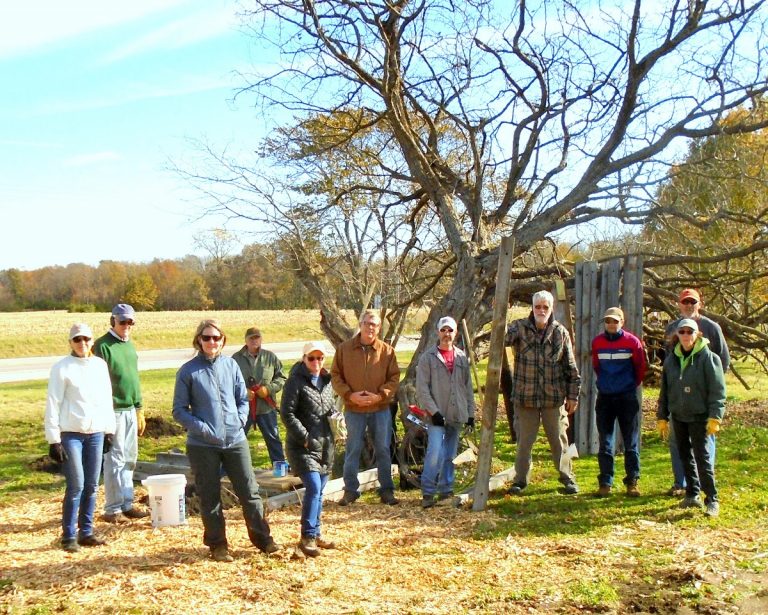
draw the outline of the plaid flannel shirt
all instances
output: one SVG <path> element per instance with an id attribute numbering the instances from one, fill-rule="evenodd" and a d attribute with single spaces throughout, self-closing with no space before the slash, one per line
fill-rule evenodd
<path id="1" fill-rule="evenodd" d="M 579 374 L 569 333 L 565 327 L 551 317 L 543 334 L 537 330 L 533 318 L 514 320 L 508 327 L 506 341 L 506 345 L 513 348 L 515 355 L 512 395 L 513 403 L 518 407 L 549 408 L 561 406 L 566 398 L 577 400 L 579 396 L 581 378 Z"/>

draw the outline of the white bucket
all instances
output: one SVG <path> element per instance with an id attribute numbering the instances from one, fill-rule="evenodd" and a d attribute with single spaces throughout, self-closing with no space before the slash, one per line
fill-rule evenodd
<path id="1" fill-rule="evenodd" d="M 140 482 L 148 488 L 152 526 L 157 527 L 182 525 L 186 523 L 185 504 L 185 494 L 186 476 L 182 474 L 151 475 Z"/>

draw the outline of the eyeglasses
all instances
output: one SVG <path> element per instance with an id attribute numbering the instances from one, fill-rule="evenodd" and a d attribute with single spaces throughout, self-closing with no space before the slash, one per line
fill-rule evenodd
<path id="1" fill-rule="evenodd" d="M 205 342 L 218 342 L 222 339 L 222 335 L 200 335 L 201 340 Z"/>
<path id="2" fill-rule="evenodd" d="M 380 326 L 380 323 L 375 322 L 371 321 L 364 321 L 364 322 L 360 324 L 363 326 L 369 327 L 373 327 L 375 328 Z"/>
<path id="3" fill-rule="evenodd" d="M 695 332 L 691 329 L 680 329 L 682 330 L 678 330 L 678 334 L 681 335 L 693 335 L 694 333 Z"/>
<path id="4" fill-rule="evenodd" d="M 133 320 L 121 320 L 119 321 L 118 321 L 120 325 L 125 326 L 132 326 L 135 324 Z"/>
<path id="5" fill-rule="evenodd" d="M 534 309 L 539 310 L 546 310 L 550 309 L 550 306 L 547 304 L 543 304 L 539 305 L 533 305 Z"/>
<path id="6" fill-rule="evenodd" d="M 91 338 L 86 336 L 75 336 L 71 341 L 75 343 L 89 342 Z"/>
<path id="7" fill-rule="evenodd" d="M 689 305 L 694 305 L 698 303 L 697 299 L 687 298 L 681 301 L 682 304 Z"/>
<path id="8" fill-rule="evenodd" d="M 444 327 L 440 329 L 440 333 L 453 332 L 453 329 L 449 327 Z"/>
<path id="9" fill-rule="evenodd" d="M 310 362 L 322 361 L 324 360 L 324 356 L 320 356 L 308 355 L 307 358 Z"/>

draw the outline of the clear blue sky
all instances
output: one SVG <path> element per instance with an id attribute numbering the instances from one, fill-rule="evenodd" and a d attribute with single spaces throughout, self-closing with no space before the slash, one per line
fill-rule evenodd
<path id="1" fill-rule="evenodd" d="M 0 201 L 4 218 L 0 254 L 0 270 L 12 267 L 26 269 L 80 262 L 96 265 L 101 259 L 148 261 L 156 257 L 173 258 L 194 252 L 193 235 L 221 223 L 212 220 L 194 221 L 199 207 L 183 181 L 167 169 L 169 159 L 182 161 L 191 154 L 190 138 L 204 139 L 219 146 L 244 142 L 244 134 L 254 148 L 264 127 L 247 100 L 230 101 L 237 86 L 242 84 L 235 71 L 253 71 L 252 58 L 259 55 L 237 18 L 237 6 L 232 0 L 135 0 L 120 4 L 91 0 L 28 0 L 4 3 L 0 11 L 0 82 L 4 85 L 0 105 Z"/>

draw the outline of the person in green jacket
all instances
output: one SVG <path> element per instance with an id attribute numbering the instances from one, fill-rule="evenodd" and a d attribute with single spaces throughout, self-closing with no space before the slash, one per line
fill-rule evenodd
<path id="1" fill-rule="evenodd" d="M 273 352 L 262 348 L 262 332 L 256 327 L 251 327 L 245 331 L 245 345 L 233 354 L 233 358 L 240 368 L 247 387 L 249 400 L 249 413 L 245 428 L 246 435 L 253 425 L 257 425 L 263 437 L 272 464 L 285 461 L 285 455 L 278 428 L 276 396 L 282 389 L 286 380 L 281 361 Z"/>
<path id="2" fill-rule="evenodd" d="M 665 440 L 669 437 L 670 417 L 684 469 L 686 481 L 686 495 L 680 506 L 684 508 L 701 508 L 699 494 L 702 490 L 705 495 L 706 514 L 711 517 L 719 515 L 719 501 L 715 482 L 713 462 L 707 442 L 708 437 L 717 433 L 724 413 L 725 395 L 725 382 L 721 360 L 709 347 L 709 341 L 700 335 L 696 320 L 685 318 L 678 321 L 677 332 L 678 341 L 664 362 L 657 414 L 659 434 Z"/>

